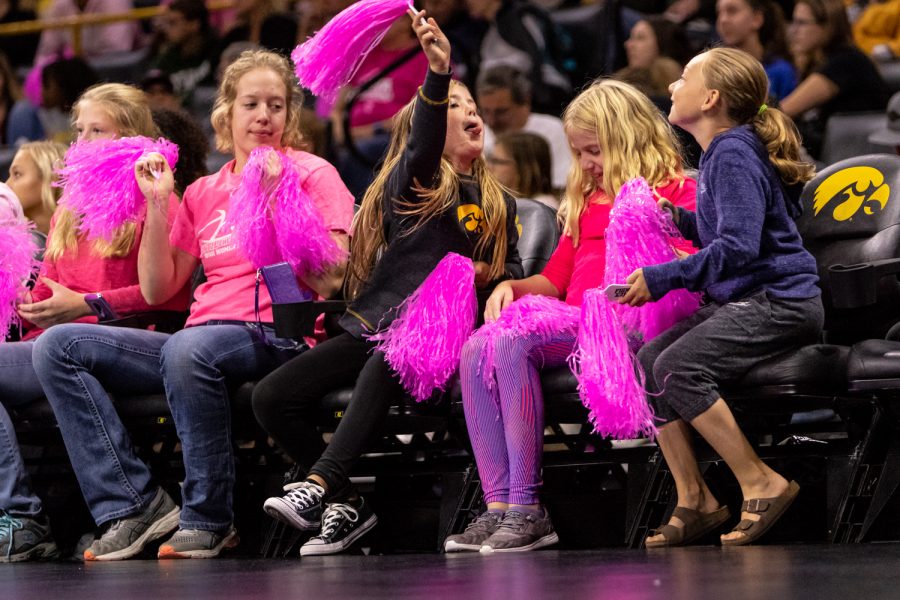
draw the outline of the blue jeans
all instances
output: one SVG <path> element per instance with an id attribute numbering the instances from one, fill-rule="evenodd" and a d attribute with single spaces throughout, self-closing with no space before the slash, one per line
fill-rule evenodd
<path id="1" fill-rule="evenodd" d="M 35 347 L 35 369 L 55 413 L 81 489 L 97 525 L 139 513 L 151 502 L 157 488 L 146 465 L 136 456 L 129 437 L 107 393 L 135 395 L 165 392 L 182 447 L 185 472 L 182 494 L 181 528 L 225 531 L 233 521 L 232 501 L 234 477 L 228 386 L 262 377 L 306 348 L 289 340 L 276 340 L 270 328 L 263 332 L 272 345 L 263 340 L 255 325 L 230 323 L 190 327 L 172 335 L 151 331 L 82 324 L 57 325 L 40 336 Z"/>
<path id="2" fill-rule="evenodd" d="M 26 404 L 42 397 L 43 391 L 32 364 L 33 341 L 0 343 L 0 509 L 15 516 L 34 517 L 41 513 L 41 502 L 31 489 L 13 425 L 6 408 Z"/>

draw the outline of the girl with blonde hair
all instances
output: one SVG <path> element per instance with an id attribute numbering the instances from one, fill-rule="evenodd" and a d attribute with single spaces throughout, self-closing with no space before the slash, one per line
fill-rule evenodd
<path id="1" fill-rule="evenodd" d="M 40 355 L 34 348 L 43 333 L 70 322 L 88 323 L 97 321 L 85 298 L 92 294 L 102 297 L 119 316 L 151 310 L 140 291 L 137 272 L 138 250 L 143 224 L 126 225 L 113 242 L 91 242 L 78 233 L 78 216 L 61 207 L 52 212 L 58 195 L 51 185 L 56 164 L 65 149 L 52 141 L 25 145 L 17 154 L 11 169 L 10 186 L 19 193 L 28 213 L 32 213 L 39 228 L 47 221 L 48 241 L 40 276 L 29 296 L 17 309 L 28 329 L 22 341 L 0 344 L 0 427 L 4 441 L 0 472 L 0 561 L 21 561 L 48 557 L 57 553 L 48 522 L 42 512 L 41 501 L 30 488 L 12 425 L 4 407 L 26 404 L 42 397 L 43 391 L 36 370 Z M 73 107 L 74 124 L 82 141 L 131 135 L 156 135 L 142 91 L 120 84 L 107 84 L 92 88 L 85 92 Z M 186 307 L 188 294 L 186 288 L 161 307 L 181 311 Z M 163 205 L 174 215 L 177 199 L 167 197 Z"/>
<path id="2" fill-rule="evenodd" d="M 141 293 L 152 305 L 167 303 L 187 285 L 199 265 L 207 280 L 196 288 L 186 327 L 176 333 L 78 325 L 53 328 L 39 347 L 41 383 L 53 408 L 88 506 L 98 525 L 111 524 L 84 553 L 85 560 L 122 560 L 138 554 L 148 543 L 179 529 L 159 547 L 158 558 L 210 558 L 238 543 L 233 514 L 234 467 L 228 389 L 243 382 L 258 379 L 307 348 L 305 344 L 275 337 L 271 301 L 267 286 L 259 284 L 257 270 L 243 252 L 232 229 L 227 227 L 230 199 L 253 150 L 262 146 L 277 149 L 296 165 L 300 181 L 335 241 L 346 247 L 352 212 L 352 198 L 330 163 L 296 148 L 302 144 L 299 127 L 300 92 L 287 59 L 271 52 L 247 51 L 226 69 L 211 118 L 219 148 L 236 156 L 216 173 L 199 179 L 187 187 L 170 229 L 167 213 L 158 207 L 157 197 L 174 196 L 174 173 L 159 153 L 145 156 L 134 169 L 148 206 L 138 265 Z M 165 392 L 182 447 L 185 470 L 181 509 L 153 479 L 148 466 L 137 457 L 106 390 L 135 394 Z M 339 263 L 320 272 L 297 273 L 297 284 L 311 296 L 330 297 L 341 287 L 345 264 Z M 276 187 L 282 170 L 268 168 L 263 185 Z"/>
<path id="3" fill-rule="evenodd" d="M 56 210 L 62 189 L 53 185 L 56 180 L 55 170 L 60 166 L 66 150 L 65 145 L 57 142 L 44 141 L 26 143 L 19 147 L 10 166 L 7 184 L 15 193 L 22 205 L 25 217 L 35 225 L 34 235 L 39 244 L 39 253 L 38 260 L 42 260 L 43 254 L 51 219 Z"/>
<path id="4" fill-rule="evenodd" d="M 377 523 L 376 516 L 349 482 L 349 472 L 403 390 L 381 352 L 365 336 L 388 327 L 396 315 L 395 308 L 414 292 L 447 253 L 454 252 L 475 260 L 477 288 L 486 289 L 499 279 L 523 275 L 516 248 L 515 203 L 488 171 L 482 157 L 483 125 L 467 87 L 451 80 L 448 41 L 433 19 L 423 20 L 423 12 L 413 13 L 413 26 L 430 66 L 416 98 L 398 113 L 383 167 L 365 195 L 355 223 L 346 291 L 351 304 L 339 321 L 344 332 L 283 366 L 258 384 L 253 393 L 253 407 L 259 421 L 280 446 L 307 471 L 305 479 L 287 486 L 285 496 L 269 498 L 263 507 L 268 514 L 296 528 L 320 532 L 301 548 L 301 555 L 337 553 L 345 549 Z M 353 399 L 326 449 L 313 418 L 327 393 L 355 382 Z"/>
<path id="5" fill-rule="evenodd" d="M 683 260 L 640 268 L 627 278 L 631 288 L 622 301 L 636 307 L 661 297 L 673 289 L 704 290 L 710 302 L 648 343 L 638 353 L 657 419 L 662 422 L 657 440 L 675 480 L 678 502 L 670 521 L 648 536 L 646 547 L 685 545 L 721 527 L 730 517 L 728 506 L 721 506 L 703 480 L 692 449 L 690 427 L 696 430 L 724 460 L 739 481 L 744 500 L 740 523 L 721 539 L 723 545 L 744 545 L 756 541 L 777 521 L 795 498 L 800 488 L 765 465 L 746 441 L 721 393 L 722 384 L 737 381 L 756 364 L 817 340 L 824 319 L 815 259 L 805 250 L 793 220 L 800 212 L 799 197 L 803 184 L 814 176 L 814 168 L 800 160 L 800 140 L 794 125 L 784 113 L 765 105 L 769 83 L 761 63 L 741 50 L 717 48 L 696 56 L 671 88 L 673 103 L 669 119 L 692 134 L 704 151 L 700 169 L 696 215 L 666 203 L 682 233 L 701 249 Z"/>
<path id="6" fill-rule="evenodd" d="M 631 85 L 612 80 L 600 80 L 581 93 L 565 110 L 563 121 L 574 157 L 560 214 L 566 226 L 558 247 L 541 274 L 499 284 L 487 302 L 485 321 L 495 321 L 512 302 L 528 294 L 550 296 L 579 307 L 585 290 L 602 285 L 605 264 L 605 235 L 614 198 L 623 184 L 642 175 L 658 195 L 690 210 L 694 207 L 695 182 L 684 176 L 675 136 L 665 119 L 648 98 Z M 496 342 L 493 359 L 495 385 L 489 387 L 479 369 L 489 336 L 478 332 L 464 345 L 461 366 L 462 394 L 466 420 L 488 510 L 471 523 L 464 533 L 447 538 L 446 551 L 514 552 L 531 550 L 556 543 L 557 537 L 547 512 L 540 503 L 544 416 L 539 369 L 564 365 L 576 342 L 574 333 L 560 331 L 550 339 L 537 333 L 505 336 Z"/>

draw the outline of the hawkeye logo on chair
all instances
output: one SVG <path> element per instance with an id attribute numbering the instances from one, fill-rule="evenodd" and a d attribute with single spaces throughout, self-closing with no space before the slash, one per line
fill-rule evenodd
<path id="1" fill-rule="evenodd" d="M 831 203 L 834 207 L 832 215 L 836 221 L 845 221 L 851 219 L 862 208 L 865 215 L 872 215 L 875 209 L 883 210 L 888 202 L 890 188 L 885 182 L 884 176 L 876 167 L 860 166 L 840 170 L 827 178 L 816 188 L 814 196 L 814 215 L 818 215 L 821 210 Z"/>
<path id="2" fill-rule="evenodd" d="M 461 225 L 469 232 L 480 234 L 483 232 L 483 213 L 480 207 L 474 204 L 466 204 L 458 206 L 457 211 L 458 219 Z"/>

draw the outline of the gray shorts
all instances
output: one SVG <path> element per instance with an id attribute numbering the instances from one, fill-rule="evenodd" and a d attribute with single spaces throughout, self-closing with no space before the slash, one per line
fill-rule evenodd
<path id="1" fill-rule="evenodd" d="M 705 412 L 721 397 L 720 386 L 737 381 L 758 363 L 806 345 L 816 343 L 823 327 L 824 311 L 820 296 L 808 299 L 775 298 L 763 291 L 743 299 L 725 304 L 710 303 L 657 337 L 640 349 L 637 356 L 646 378 L 646 387 L 658 421 L 665 423 L 679 419 L 690 421 Z"/>

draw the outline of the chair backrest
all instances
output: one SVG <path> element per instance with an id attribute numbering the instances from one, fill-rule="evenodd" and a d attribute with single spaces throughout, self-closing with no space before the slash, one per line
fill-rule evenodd
<path id="1" fill-rule="evenodd" d="M 817 260 L 826 313 L 826 330 L 829 343 L 845 343 L 863 339 L 882 338 L 900 316 L 900 282 L 894 277 L 885 277 L 879 283 L 877 304 L 861 309 L 835 309 L 830 300 L 828 268 L 836 264 L 846 265 L 900 257 L 900 156 L 880 154 L 862 156 L 842 161 L 823 170 L 805 186 L 802 196 L 803 213 L 796 223 L 805 245 Z"/>
<path id="2" fill-rule="evenodd" d="M 523 266 L 525 276 L 527 277 L 541 272 L 558 244 L 560 233 L 556 212 L 546 205 L 531 199 L 517 199 L 516 203 L 519 226 L 519 239 L 517 247 Z"/>
<path id="3" fill-rule="evenodd" d="M 846 159 L 884 151 L 884 147 L 869 143 L 868 136 L 875 131 L 886 127 L 886 116 L 883 111 L 873 112 L 838 114 L 833 115 L 828 119 L 824 136 L 821 156 L 821 160 L 827 165 L 831 165 Z"/>

